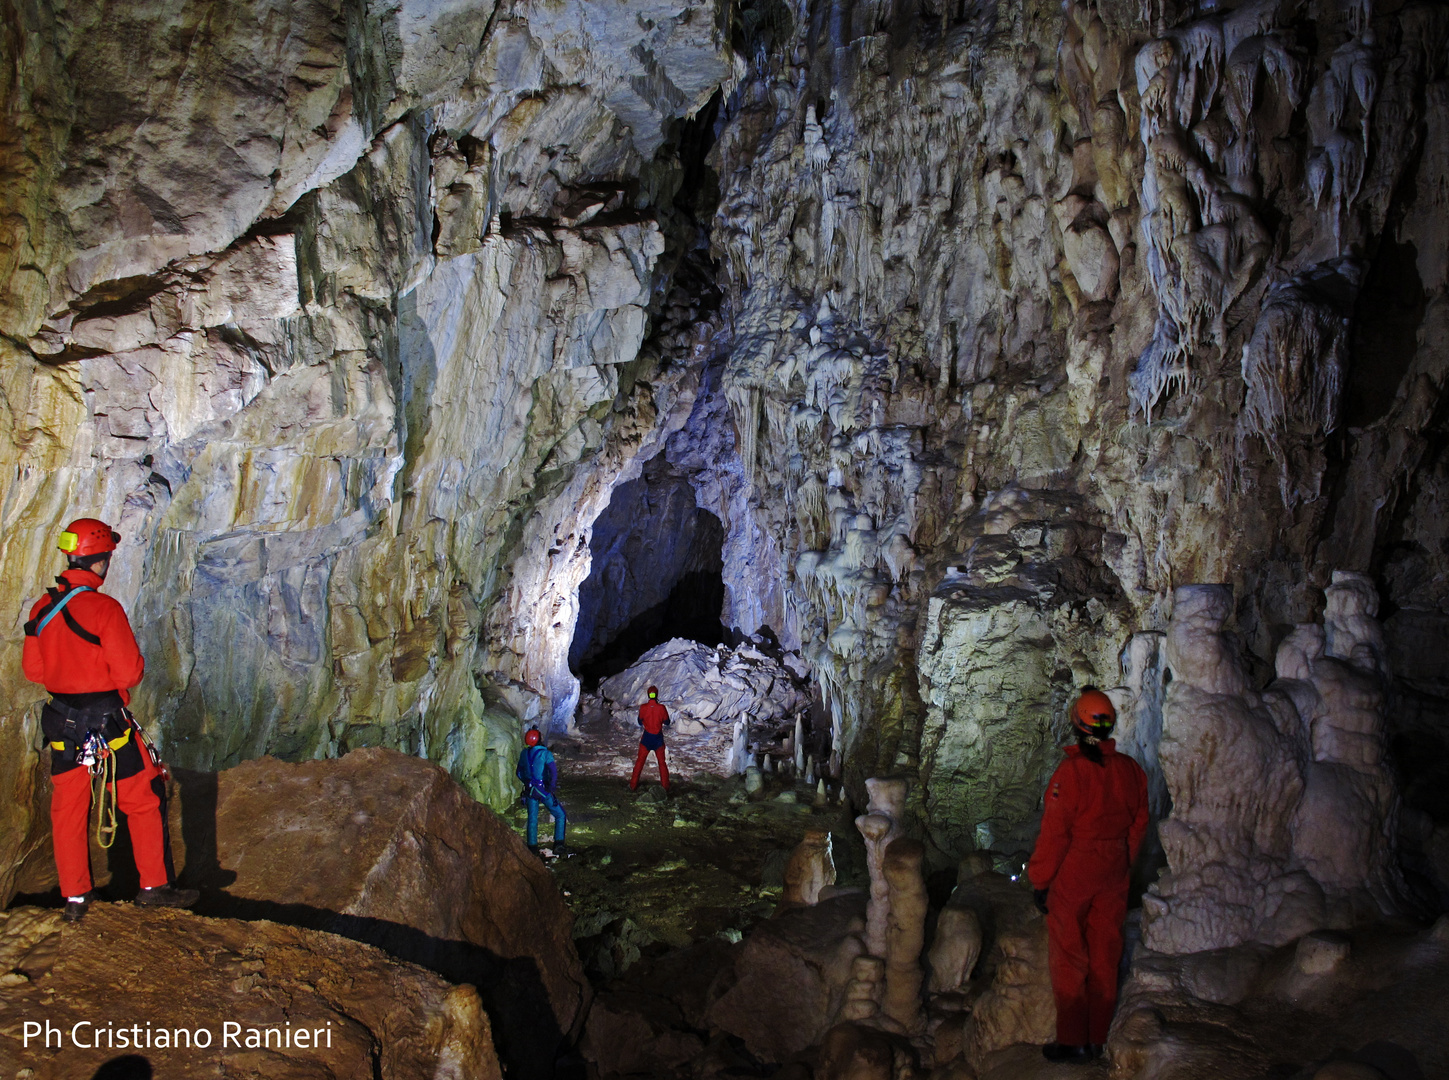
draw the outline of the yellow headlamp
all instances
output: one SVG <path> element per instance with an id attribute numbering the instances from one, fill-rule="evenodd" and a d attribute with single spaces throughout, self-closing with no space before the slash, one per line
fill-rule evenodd
<path id="1" fill-rule="evenodd" d="M 58 548 L 63 551 L 69 553 L 74 552 L 78 546 L 79 540 L 75 533 L 68 531 L 64 531 L 60 536 L 58 544 Z"/>

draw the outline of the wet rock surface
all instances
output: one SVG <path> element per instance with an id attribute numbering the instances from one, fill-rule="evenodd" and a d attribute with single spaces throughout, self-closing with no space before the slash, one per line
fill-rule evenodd
<path id="1" fill-rule="evenodd" d="M 383 749 L 355 751 L 338 760 L 291 764 L 267 757 L 218 774 L 181 773 L 169 805 L 179 881 L 204 891 L 198 912 L 280 921 L 325 930 L 371 944 L 458 982 L 476 985 L 498 1026 L 500 1051 L 512 1066 L 533 1075 L 549 1072 L 560 1048 L 578 1036 L 591 993 L 571 940 L 572 917 L 554 882 L 505 822 L 469 797 L 440 767 Z"/>
<path id="2" fill-rule="evenodd" d="M 500 1080 L 502 1074 L 493 1046 L 489 1020 L 472 986 L 454 985 L 424 969 L 394 959 L 375 948 L 325 933 L 267 922 L 206 918 L 186 913 L 100 903 L 77 925 L 62 924 L 59 912 L 19 907 L 0 916 L 0 1029 L 0 1065 L 9 1074 L 40 1078 L 90 1076 L 108 1061 L 114 1069 L 153 1067 L 156 1075 L 295 1078 L 379 1076 L 391 1080 Z M 62 1034 L 45 1049 L 43 1036 L 24 1041 L 26 1021 L 49 1025 Z M 109 1032 L 124 1029 L 135 1041 L 129 1047 Z M 209 1046 L 196 1046 L 199 1030 L 207 1031 Z"/>

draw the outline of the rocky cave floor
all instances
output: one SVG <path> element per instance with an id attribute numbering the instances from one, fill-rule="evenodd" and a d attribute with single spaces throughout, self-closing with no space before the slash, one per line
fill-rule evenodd
<path id="1" fill-rule="evenodd" d="M 669 739 L 666 752 L 673 786 L 667 797 L 660 786 L 654 756 L 650 756 L 637 793 L 628 789 L 638 734 L 612 728 L 550 742 L 560 762 L 560 797 L 567 813 L 570 858 L 549 861 L 576 919 L 575 936 L 588 971 L 596 979 L 622 975 L 633 963 L 705 941 L 737 942 L 752 925 L 774 914 L 783 890 L 785 863 L 809 826 L 830 829 L 839 885 L 865 887 L 865 858 L 849 807 L 830 797 L 818 806 L 814 790 L 776 775 L 766 775 L 760 792 L 747 796 L 744 778 L 716 775 L 718 749 L 707 736 Z M 551 823 L 543 813 L 538 833 L 545 856 L 551 855 Z M 527 816 L 521 803 L 504 815 L 522 834 Z"/>
<path id="2" fill-rule="evenodd" d="M 863 911 L 870 878 L 853 808 L 779 772 L 764 775 L 761 789 L 747 794 L 744 776 L 716 776 L 718 746 L 707 735 L 669 740 L 673 792 L 661 791 L 652 755 L 637 794 L 626 787 L 637 741 L 618 720 L 552 740 L 561 768 L 560 794 L 569 816 L 570 857 L 547 861 L 575 918 L 574 940 L 598 995 L 582 1048 L 587 1076 L 842 1078 L 857 1080 L 1055 1080 L 1072 1076 L 1268 1080 L 1433 1080 L 1449 1074 L 1449 926 L 1381 925 L 1350 934 L 1321 933 L 1280 948 L 1247 946 L 1181 958 L 1155 955 L 1137 945 L 1132 963 L 1124 962 L 1122 999 L 1108 1057 L 1086 1066 L 1048 1064 L 1039 1053 L 1053 1026 L 1043 924 L 1004 857 L 991 869 L 981 860 L 927 877 L 930 935 L 946 907 L 972 906 L 986 929 L 974 974 L 955 991 L 929 994 L 923 1034 L 841 1049 L 829 1041 L 789 1053 L 744 1031 L 729 1005 L 731 994 L 760 982 L 797 986 L 796 968 L 830 981 L 831 950 Z M 829 830 L 837 878 L 833 898 L 807 910 L 782 903 L 787 860 L 809 828 Z M 518 805 L 504 816 L 522 834 L 526 813 Z M 539 826 L 545 857 L 551 854 L 546 814 Z"/>
<path id="3" fill-rule="evenodd" d="M 21 1024 L 43 1013 L 72 1023 L 105 1008 L 126 1019 L 198 1027 L 237 1015 L 256 1023 L 334 1025 L 339 1037 L 326 1049 L 224 1053 L 220 1072 L 196 1071 L 196 1053 L 147 1049 L 157 1076 L 366 1076 L 501 1080 L 500 1058 L 514 1077 L 583 1080 L 646 1077 L 674 1080 L 1065 1080 L 1071 1076 L 1142 1080 L 1439 1080 L 1449 1073 L 1449 915 L 1429 927 L 1400 922 L 1172 957 L 1135 945 L 1106 1059 L 1085 1066 L 1049 1065 L 1038 1049 L 1054 1034 L 1045 929 L 1027 888 L 978 851 L 956 868 L 914 871 L 918 935 L 903 969 L 927 974 L 905 1027 L 886 1014 L 854 1018 L 871 870 L 853 808 L 775 770 L 752 783 L 689 764 L 709 761 L 710 734 L 672 740 L 674 792 L 665 797 L 651 768 L 637 794 L 626 787 L 636 740 L 619 724 L 556 740 L 574 855 L 542 862 L 522 848 L 523 808 L 496 815 L 472 800 L 436 766 L 389 750 L 360 750 L 336 760 L 291 764 L 268 758 L 216 774 L 178 772 L 170 810 L 180 879 L 203 889 L 198 912 L 147 912 L 128 905 L 123 885 L 76 927 L 60 923 L 60 910 L 18 903 L 0 916 L 0 1077 L 89 1076 L 116 1057 L 114 1050 L 28 1050 L 17 1038 Z M 828 834 L 837 882 L 806 906 L 788 900 Z M 538 1020 L 551 1012 L 579 1037 L 536 1042 Z M 127 959 L 97 968 L 106 949 Z M 176 978 L 190 990 L 174 1008 Z M 519 968 L 502 957 L 534 957 Z"/>

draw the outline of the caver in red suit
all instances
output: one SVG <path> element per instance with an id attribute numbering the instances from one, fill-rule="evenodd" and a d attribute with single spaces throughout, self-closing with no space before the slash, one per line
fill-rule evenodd
<path id="1" fill-rule="evenodd" d="M 1057 1042 L 1043 1049 L 1051 1060 L 1076 1060 L 1095 1056 L 1106 1039 L 1116 1003 L 1118 970 L 1123 947 L 1122 927 L 1128 907 L 1129 877 L 1148 824 L 1147 778 L 1141 766 L 1133 759 L 1117 752 L 1109 735 L 1115 723 L 1115 709 L 1104 693 L 1088 688 L 1074 705 L 1072 717 L 1079 745 L 1066 747 L 1067 758 L 1054 772 L 1047 790 L 1040 834 L 1026 871 L 1047 917 L 1051 977 L 1057 1010 Z"/>
<path id="2" fill-rule="evenodd" d="M 667 709 L 657 700 L 658 688 L 651 685 L 648 689 L 648 701 L 639 707 L 638 722 L 643 730 L 630 783 L 630 790 L 637 790 L 641 773 L 650 752 L 655 754 L 659 768 L 662 788 L 668 793 L 670 786 L 670 780 L 665 758 L 663 729 L 671 723 Z"/>
<path id="3" fill-rule="evenodd" d="M 91 775 L 79 759 L 86 739 L 94 733 L 114 757 L 114 792 L 118 809 L 126 815 L 142 891 L 136 902 L 164 906 L 188 906 L 198 894 L 169 887 L 159 792 L 161 776 L 127 711 L 129 690 L 143 678 L 144 663 L 123 608 L 115 599 L 100 593 L 119 535 L 97 519 L 78 519 L 62 533 L 59 547 L 68 554 L 70 566 L 32 607 L 25 631 L 22 669 L 29 680 L 44 684 L 53 697 L 42 712 L 42 727 L 51 751 L 53 844 L 61 893 L 67 898 L 66 919 L 73 922 L 84 916 L 92 889 L 87 832 L 91 806 Z"/>

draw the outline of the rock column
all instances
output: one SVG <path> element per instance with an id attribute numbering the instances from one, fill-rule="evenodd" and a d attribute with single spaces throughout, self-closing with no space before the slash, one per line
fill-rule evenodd
<path id="1" fill-rule="evenodd" d="M 903 837 L 891 842 L 886 852 L 883 869 L 889 888 L 890 908 L 887 927 L 885 991 L 882 1012 L 911 1034 L 919 1031 L 922 1025 L 921 994 L 923 975 L 920 959 L 925 943 L 925 921 L 928 903 L 922 868 L 925 850 L 919 841 Z"/>

